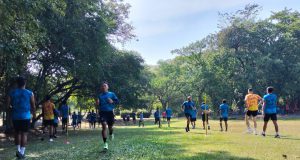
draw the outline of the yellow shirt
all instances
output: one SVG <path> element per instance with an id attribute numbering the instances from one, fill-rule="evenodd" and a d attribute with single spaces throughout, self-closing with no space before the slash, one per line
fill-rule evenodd
<path id="1" fill-rule="evenodd" d="M 246 104 L 246 105 L 249 111 L 257 111 L 258 109 L 258 104 L 261 99 L 262 99 L 259 95 L 255 94 L 248 94 L 248 96 L 247 94 L 245 98 Z"/>
<path id="2" fill-rule="evenodd" d="M 55 107 L 55 105 L 53 103 L 49 102 L 45 102 L 43 105 L 43 114 L 44 114 L 43 116 L 44 120 L 53 120 L 54 118 L 54 111 L 53 111 Z"/>

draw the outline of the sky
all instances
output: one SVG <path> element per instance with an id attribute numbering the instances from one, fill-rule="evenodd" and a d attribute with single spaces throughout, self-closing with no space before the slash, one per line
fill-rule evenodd
<path id="1" fill-rule="evenodd" d="M 133 50 L 139 52 L 144 59 L 146 64 L 151 65 L 155 65 L 160 60 L 167 60 L 175 57 L 176 55 L 171 54 L 172 50 L 181 48 L 195 41 L 200 40 L 211 33 L 214 33 L 218 31 L 218 24 L 220 19 L 217 13 L 230 13 L 244 8 L 246 4 L 253 3 L 258 4 L 263 8 L 258 17 L 262 19 L 271 15 L 271 11 L 279 11 L 286 8 L 300 11 L 300 0 L 219 0 L 123 0 L 131 5 L 128 22 L 134 26 L 134 33 L 137 37 L 137 40 L 132 40 L 123 45 L 118 45 L 118 48 L 128 50 Z"/>

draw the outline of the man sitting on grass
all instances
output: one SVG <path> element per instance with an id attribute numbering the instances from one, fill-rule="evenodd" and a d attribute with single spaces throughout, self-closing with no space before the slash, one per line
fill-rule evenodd
<path id="1" fill-rule="evenodd" d="M 279 132 L 279 128 L 277 122 L 277 97 L 273 92 L 274 88 L 272 87 L 268 87 L 267 89 L 267 93 L 263 98 L 263 107 L 262 109 L 264 117 L 264 123 L 262 135 L 263 136 L 265 137 L 266 134 L 265 134 L 267 127 L 267 125 L 270 118 L 273 122 L 275 128 L 276 134 L 275 133 L 275 138 L 280 138 Z"/>

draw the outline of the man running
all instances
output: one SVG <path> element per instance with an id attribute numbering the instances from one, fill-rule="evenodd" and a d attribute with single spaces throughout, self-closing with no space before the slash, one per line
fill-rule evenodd
<path id="1" fill-rule="evenodd" d="M 58 119 L 59 115 L 59 111 L 56 109 L 54 109 L 54 123 L 53 127 L 54 125 L 54 130 L 53 137 L 56 138 L 57 138 L 57 129 L 59 122 L 59 117 Z"/>
<path id="2" fill-rule="evenodd" d="M 191 112 L 194 108 L 195 110 L 195 104 L 192 100 L 192 98 L 193 97 L 189 96 L 187 97 L 187 101 L 184 102 L 181 107 L 182 109 L 182 111 L 184 111 L 187 121 L 186 129 L 185 127 L 186 132 L 189 132 L 190 130 L 189 126 L 191 118 Z"/>
<path id="3" fill-rule="evenodd" d="M 62 118 L 62 130 L 64 133 L 65 129 L 67 133 L 67 129 L 69 121 L 69 106 L 68 106 L 66 101 L 64 101 L 63 100 L 62 105 L 60 109 L 60 113 Z"/>
<path id="4" fill-rule="evenodd" d="M 161 122 L 160 115 L 161 117 L 160 112 L 158 107 L 155 113 L 154 112 L 155 124 L 157 124 L 158 122 L 159 128 L 161 128 Z"/>
<path id="5" fill-rule="evenodd" d="M 75 112 L 73 112 L 72 117 L 72 124 L 74 132 L 77 126 L 77 123 L 78 117 Z"/>
<path id="6" fill-rule="evenodd" d="M 206 129 L 210 130 L 209 120 L 208 122 L 210 110 L 208 105 L 204 102 L 203 102 L 200 108 L 202 117 L 203 128 L 205 131 L 206 123 L 208 128 Z"/>
<path id="7" fill-rule="evenodd" d="M 142 127 L 144 127 L 144 116 L 142 111 L 139 116 L 140 120 L 139 118 L 139 128 L 142 124 Z"/>
<path id="8" fill-rule="evenodd" d="M 252 130 L 250 126 L 249 120 L 252 116 L 252 119 L 254 123 L 254 131 L 253 131 L 256 136 L 257 134 L 257 126 L 256 117 L 258 114 L 258 105 L 261 103 L 259 102 L 263 99 L 258 95 L 253 93 L 253 89 L 251 88 L 249 88 L 248 91 L 248 93 L 245 98 L 246 110 L 247 111 L 245 117 L 246 124 L 248 129 L 247 132 L 248 133 L 252 133 Z"/>
<path id="9" fill-rule="evenodd" d="M 49 141 L 52 142 L 53 142 L 54 130 L 54 113 L 55 105 L 51 102 L 51 98 L 50 96 L 46 96 L 46 102 L 43 103 L 42 108 L 43 113 L 44 127 L 49 127 Z"/>
<path id="10" fill-rule="evenodd" d="M 81 128 L 81 124 L 83 116 L 82 115 L 80 111 L 77 116 L 78 116 L 77 122 L 77 126 L 79 130 Z"/>
<path id="11" fill-rule="evenodd" d="M 97 117 L 97 114 L 93 111 L 95 110 L 92 110 L 90 118 L 91 120 L 91 125 L 94 130 L 96 126 Z M 100 116 L 99 114 L 99 118 L 102 125 L 102 121 Z"/>
<path id="12" fill-rule="evenodd" d="M 172 109 L 168 106 L 165 112 L 166 112 L 167 121 L 168 125 L 169 128 L 170 126 L 170 121 L 172 117 Z"/>
<path id="13" fill-rule="evenodd" d="M 35 107 L 35 101 L 33 93 L 29 90 L 25 89 L 26 84 L 26 80 L 22 77 L 18 77 L 17 80 L 17 84 L 18 88 L 10 92 L 8 97 L 7 104 L 10 109 L 12 109 L 12 116 L 13 124 L 15 132 L 15 144 L 17 147 L 16 156 L 19 158 L 25 158 L 25 146 L 27 143 L 27 133 L 30 127 L 31 112 L 34 113 Z"/>
<path id="14" fill-rule="evenodd" d="M 276 134 L 275 133 L 275 138 L 280 138 L 278 125 L 277 122 L 277 97 L 273 92 L 274 88 L 272 87 L 268 87 L 267 89 L 267 93 L 263 98 L 263 105 L 262 109 L 264 117 L 264 124 L 263 129 L 262 136 L 265 136 L 265 131 L 266 133 L 267 125 L 270 118 L 273 122 L 275 128 Z"/>
<path id="15" fill-rule="evenodd" d="M 229 106 L 227 105 L 226 100 L 223 100 L 223 102 L 220 106 L 219 108 L 220 116 L 220 127 L 222 132 L 223 130 L 222 121 L 226 122 L 225 123 L 225 130 L 227 133 L 228 127 L 228 122 L 227 124 L 228 118 Z"/>
<path id="16" fill-rule="evenodd" d="M 114 113 L 113 111 L 117 103 L 118 105 L 119 101 L 115 93 L 107 91 L 109 90 L 109 88 L 108 83 L 104 82 L 101 86 L 101 93 L 98 97 L 97 103 L 99 107 L 99 114 L 102 126 L 102 136 L 104 144 L 104 149 L 108 150 L 107 135 L 107 125 L 108 127 L 110 137 L 110 141 L 114 139 L 113 131 L 114 117 Z"/>

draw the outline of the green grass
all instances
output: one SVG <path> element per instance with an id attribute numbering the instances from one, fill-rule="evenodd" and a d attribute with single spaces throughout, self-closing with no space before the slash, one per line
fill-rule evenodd
<path id="1" fill-rule="evenodd" d="M 245 126 L 243 121 L 229 121 L 229 132 L 219 132 L 219 126 L 218 121 L 211 121 L 212 129 L 206 137 L 205 131 L 199 128 L 200 122 L 197 120 L 198 129 L 185 133 L 184 129 L 184 119 L 172 121 L 172 128 L 167 128 L 165 123 L 161 129 L 160 129 L 148 122 L 145 128 L 139 128 L 135 126 L 117 126 L 115 130 L 115 140 L 109 143 L 109 150 L 106 152 L 102 152 L 102 142 L 100 129 L 94 130 L 87 129 L 74 132 L 70 131 L 70 145 L 64 144 L 64 136 L 58 138 L 55 142 L 51 143 L 47 141 L 41 141 L 37 139 L 31 139 L 27 148 L 27 159 L 76 159 L 80 160 L 89 159 L 108 159 L 113 160 L 118 159 L 122 160 L 133 159 L 174 159 L 183 160 L 202 159 L 206 160 L 211 159 L 234 159 L 238 160 L 267 159 L 284 159 L 282 155 L 287 155 L 287 159 L 300 159 L 300 120 L 289 120 L 287 121 L 279 120 L 280 133 L 282 134 L 282 139 L 273 139 L 274 131 L 273 123 L 269 123 L 269 127 L 267 131 L 267 137 L 258 136 L 245 134 Z M 14 159 L 15 147 L 12 143 L 8 145 L 0 147 L 0 159 Z M 262 123 L 260 120 L 258 129 L 262 129 Z"/>

